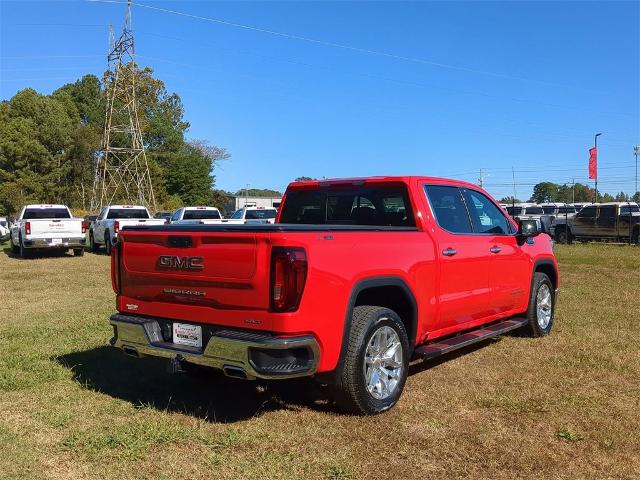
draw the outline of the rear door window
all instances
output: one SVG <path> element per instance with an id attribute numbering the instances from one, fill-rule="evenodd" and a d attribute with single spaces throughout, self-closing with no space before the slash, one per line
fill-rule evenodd
<path id="1" fill-rule="evenodd" d="M 214 219 L 220 219 L 221 217 L 219 212 L 215 210 L 185 210 L 183 217 L 184 220 L 193 220 Z"/>
<path id="2" fill-rule="evenodd" d="M 451 186 L 427 185 L 425 188 L 433 213 L 439 226 L 452 233 L 472 233 L 473 231 L 468 212 L 463 200 L 461 191 L 457 187 Z"/>

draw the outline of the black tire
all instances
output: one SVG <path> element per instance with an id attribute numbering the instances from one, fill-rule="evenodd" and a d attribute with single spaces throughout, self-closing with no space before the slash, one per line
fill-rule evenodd
<path id="1" fill-rule="evenodd" d="M 79 257 L 83 256 L 84 254 L 84 248 L 74 248 L 73 250 L 74 256 Z"/>
<path id="2" fill-rule="evenodd" d="M 640 245 L 640 228 L 635 228 L 632 234 L 632 238 L 631 239 L 632 243 L 636 245 Z"/>
<path id="3" fill-rule="evenodd" d="M 19 246 L 14 244 L 12 235 L 10 235 L 10 243 L 11 253 L 14 255 L 18 255 L 20 251 L 20 250 Z"/>
<path id="4" fill-rule="evenodd" d="M 19 254 L 20 258 L 27 258 L 28 254 L 28 252 L 23 243 L 22 237 L 20 235 L 19 240 Z"/>
<path id="5" fill-rule="evenodd" d="M 527 314 L 528 324 L 523 328 L 523 332 L 530 337 L 540 337 L 548 335 L 553 327 L 555 312 L 555 291 L 552 283 L 547 275 L 539 272 L 535 272 L 532 283 L 531 292 Z M 547 292 L 549 295 L 549 316 L 547 319 L 545 315 L 547 308 L 542 307 L 543 311 L 542 315 L 539 315 L 538 308 L 538 296 L 544 297 Z M 546 304 L 546 302 L 541 303 Z"/>
<path id="6" fill-rule="evenodd" d="M 89 248 L 92 253 L 97 253 L 99 248 L 94 239 L 93 231 L 90 230 L 89 233 Z"/>
<path id="7" fill-rule="evenodd" d="M 392 310 L 377 306 L 356 306 L 353 311 L 350 331 L 344 359 L 336 373 L 336 381 L 332 387 L 334 399 L 340 408 L 347 412 L 362 415 L 378 414 L 387 410 L 395 405 L 402 393 L 407 378 L 410 356 L 410 347 L 406 330 L 399 316 Z M 373 340 L 373 335 L 385 327 L 390 327 L 396 334 L 402 348 L 401 357 L 401 365 L 397 368 L 390 371 L 398 372 L 396 382 L 392 392 L 383 398 L 377 398 L 367 388 L 365 357 L 369 343 Z M 393 383 L 388 375 L 387 380 L 389 386 Z M 368 367 L 373 370 L 374 366 Z"/>
<path id="8" fill-rule="evenodd" d="M 108 256 L 112 255 L 111 254 L 112 248 L 112 244 L 110 239 L 110 235 L 108 231 L 106 232 L 105 233 L 104 241 L 105 243 L 105 251 Z"/>
<path id="9" fill-rule="evenodd" d="M 555 239 L 557 243 L 568 244 L 572 243 L 573 242 L 573 238 L 570 230 L 565 227 L 557 227 L 555 233 Z"/>

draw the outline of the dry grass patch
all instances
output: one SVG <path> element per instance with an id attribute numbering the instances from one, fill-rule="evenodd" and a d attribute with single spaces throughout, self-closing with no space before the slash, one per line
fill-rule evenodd
<path id="1" fill-rule="evenodd" d="M 381 416 L 362 418 L 345 416 L 337 412 L 322 389 L 307 381 L 263 386 L 212 375 L 167 375 L 164 361 L 129 359 L 106 345 L 111 332 L 108 320 L 114 305 L 108 272 L 108 256 L 88 254 L 83 257 L 16 259 L 0 251 L 0 350 L 0 477 L 11 479 L 134 479 L 283 478 L 361 479 L 391 472 L 395 478 L 594 478 L 640 478 L 640 357 L 638 350 L 640 327 L 640 248 L 592 244 L 557 246 L 563 282 L 554 331 L 548 338 L 534 340 L 510 335 L 434 362 L 414 365 L 402 399 L 395 409 Z"/>

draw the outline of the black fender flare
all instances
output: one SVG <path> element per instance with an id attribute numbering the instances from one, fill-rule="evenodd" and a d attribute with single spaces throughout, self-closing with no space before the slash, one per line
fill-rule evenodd
<path id="1" fill-rule="evenodd" d="M 533 267 L 531 275 L 531 282 L 533 282 L 534 273 L 542 266 L 546 268 L 549 267 L 553 270 L 555 278 L 550 278 L 555 288 L 557 288 L 559 275 L 558 270 L 556 266 L 552 260 L 547 258 L 543 258 L 535 261 Z"/>
<path id="2" fill-rule="evenodd" d="M 418 321 L 418 310 L 416 298 L 412 291 L 405 281 L 401 277 L 395 276 L 381 276 L 379 277 L 371 277 L 360 280 L 356 283 L 351 292 L 347 306 L 343 331 L 340 353 L 336 370 L 338 370 L 343 363 L 347 348 L 351 327 L 352 316 L 356 301 L 360 293 L 370 288 L 389 287 L 399 287 L 405 294 L 411 303 L 412 317 L 412 330 L 407 332 L 409 337 L 409 343 L 412 349 L 415 344 Z"/>

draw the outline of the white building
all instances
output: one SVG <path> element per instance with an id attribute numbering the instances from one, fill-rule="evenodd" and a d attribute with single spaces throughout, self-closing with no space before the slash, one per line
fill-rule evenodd
<path id="1" fill-rule="evenodd" d="M 235 210 L 246 207 L 272 207 L 279 208 L 282 198 L 283 197 L 266 197 L 244 196 L 235 196 Z"/>

